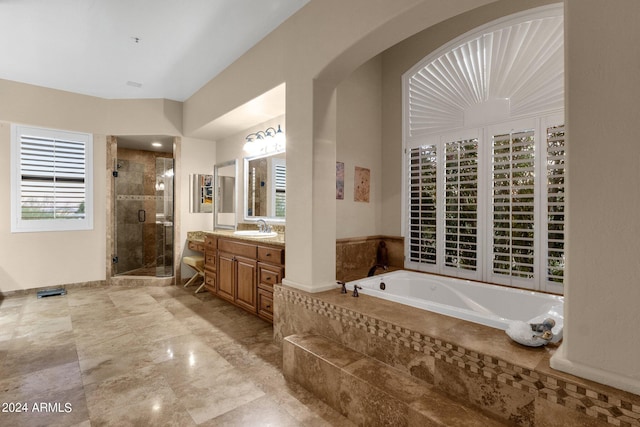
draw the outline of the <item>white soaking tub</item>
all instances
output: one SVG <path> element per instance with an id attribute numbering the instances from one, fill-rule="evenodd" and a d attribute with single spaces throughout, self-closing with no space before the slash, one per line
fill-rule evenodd
<path id="1" fill-rule="evenodd" d="M 512 288 L 429 274 L 400 270 L 349 282 L 346 287 L 352 291 L 355 284 L 361 287 L 360 293 L 473 322 L 499 329 L 506 330 L 512 321 L 523 321 L 529 323 L 540 323 L 546 318 L 552 318 L 556 323 L 552 330 L 554 336 L 551 342 L 557 342 L 562 339 L 563 323 L 563 307 L 564 297 L 532 291 Z"/>

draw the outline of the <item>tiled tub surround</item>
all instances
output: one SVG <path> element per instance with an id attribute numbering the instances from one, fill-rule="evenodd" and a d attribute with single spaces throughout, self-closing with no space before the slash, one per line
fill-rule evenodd
<path id="1" fill-rule="evenodd" d="M 388 250 L 390 270 L 403 268 L 404 258 L 404 241 L 402 237 L 386 236 L 369 236 L 365 237 L 336 239 L 336 276 L 337 280 L 348 281 L 355 280 L 366 276 L 369 269 L 375 264 L 377 251 L 379 242 L 384 241 Z"/>
<path id="2" fill-rule="evenodd" d="M 503 331 L 364 295 L 354 299 L 350 294 L 340 294 L 338 290 L 312 294 L 284 286 L 275 286 L 274 291 L 274 337 L 278 343 L 292 334 L 316 334 L 327 338 L 419 379 L 456 398 L 514 425 L 531 426 L 597 426 L 609 424 L 619 426 L 640 426 L 640 396 L 629 393 L 554 370 L 549 367 L 549 359 L 557 347 L 528 348 L 512 342 Z"/>

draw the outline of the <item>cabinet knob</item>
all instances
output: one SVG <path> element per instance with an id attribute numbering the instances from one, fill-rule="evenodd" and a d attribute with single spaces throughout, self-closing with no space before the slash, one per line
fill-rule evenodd
<path id="1" fill-rule="evenodd" d="M 266 308 L 271 308 L 271 305 L 266 305 Z"/>

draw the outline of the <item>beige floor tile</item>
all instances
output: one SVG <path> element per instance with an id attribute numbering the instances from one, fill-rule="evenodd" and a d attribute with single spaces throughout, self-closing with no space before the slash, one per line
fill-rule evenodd
<path id="1" fill-rule="evenodd" d="M 265 394 L 249 380 L 237 369 L 231 369 L 216 373 L 214 382 L 209 376 L 202 376 L 190 382 L 175 387 L 175 391 L 178 396 L 191 415 L 195 422 L 199 424 L 232 410 L 263 396 Z"/>
<path id="2" fill-rule="evenodd" d="M 1 415 L 0 426 L 136 426 L 251 425 L 308 426 L 352 425 L 300 387 L 292 387 L 283 379 L 280 347 L 273 343 L 273 329 L 270 324 L 206 292 L 194 295 L 193 289 L 170 287 L 115 287 L 69 288 L 67 295 L 38 299 L 33 295 L 0 299 L 0 397 L 1 401 L 23 400 L 31 404 L 50 404 L 49 412 Z M 65 404 L 71 405 L 71 411 L 65 411 Z"/>

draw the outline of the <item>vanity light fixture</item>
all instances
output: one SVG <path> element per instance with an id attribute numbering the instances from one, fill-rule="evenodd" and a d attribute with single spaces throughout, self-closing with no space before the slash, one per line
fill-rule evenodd
<path id="1" fill-rule="evenodd" d="M 245 137 L 246 142 L 243 148 L 246 152 L 253 154 L 264 153 L 280 152 L 285 150 L 285 136 L 280 125 L 277 125 L 277 129 L 270 127 L 263 131 L 259 131 L 250 134 Z"/>

